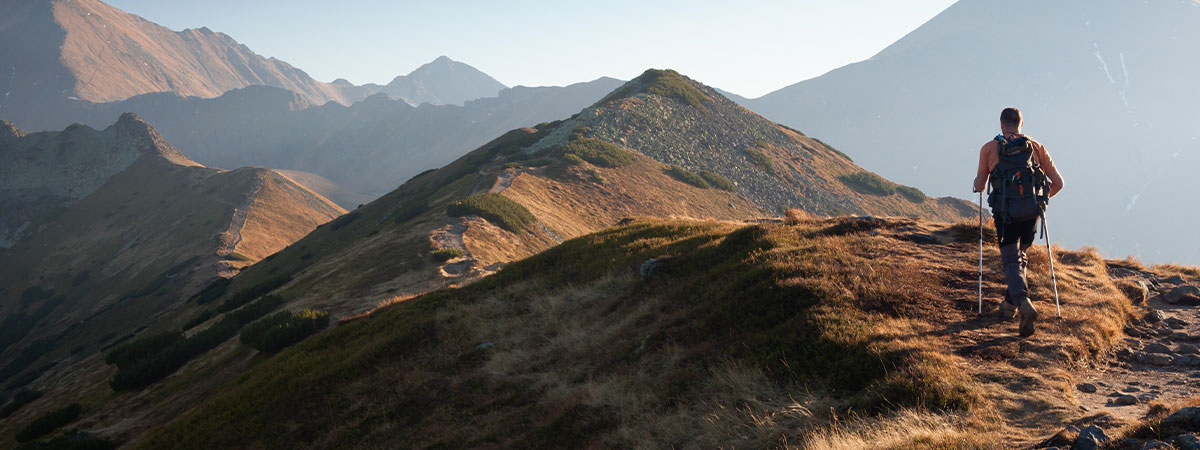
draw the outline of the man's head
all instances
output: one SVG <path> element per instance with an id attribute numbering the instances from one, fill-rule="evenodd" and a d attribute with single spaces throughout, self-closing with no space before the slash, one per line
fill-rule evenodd
<path id="1" fill-rule="evenodd" d="M 1023 119 L 1020 111 L 1014 107 L 1004 108 L 1001 114 L 1000 119 L 1002 131 L 1007 132 L 1019 133 L 1023 123 Z"/>

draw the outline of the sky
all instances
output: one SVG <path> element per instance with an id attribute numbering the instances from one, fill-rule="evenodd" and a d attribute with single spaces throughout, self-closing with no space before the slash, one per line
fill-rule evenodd
<path id="1" fill-rule="evenodd" d="M 649 68 L 671 68 L 707 84 L 751 99 L 857 61 L 867 59 L 953 4 L 955 0 L 878 0 L 680 1 L 614 0 L 598 2 L 524 0 L 506 1 L 445 0 L 435 1 L 344 0 L 339 2 L 307 0 L 211 0 L 200 2 L 149 0 L 106 0 L 109 4 L 175 30 L 204 27 L 227 34 L 261 55 L 279 58 L 326 82 L 342 77 L 356 84 L 384 83 L 442 55 L 471 65 L 509 86 L 565 85 L 606 76 L 629 80 Z"/>

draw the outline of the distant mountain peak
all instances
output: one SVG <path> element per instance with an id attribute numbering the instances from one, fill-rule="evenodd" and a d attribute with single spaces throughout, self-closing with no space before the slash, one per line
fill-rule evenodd
<path id="1" fill-rule="evenodd" d="M 201 166 L 188 158 L 171 144 L 149 124 L 135 114 L 126 112 L 122 114 L 116 123 L 110 126 L 105 132 L 114 132 L 119 139 L 126 139 L 135 144 L 133 147 L 143 153 L 160 157 L 174 164 L 188 166 Z"/>
<path id="2" fill-rule="evenodd" d="M 396 77 L 384 87 L 383 91 L 396 98 L 402 98 L 415 105 L 424 103 L 460 105 L 467 101 L 494 96 L 508 87 L 487 74 L 467 64 L 455 61 L 443 55 L 428 63 L 424 64 L 406 75 Z"/>

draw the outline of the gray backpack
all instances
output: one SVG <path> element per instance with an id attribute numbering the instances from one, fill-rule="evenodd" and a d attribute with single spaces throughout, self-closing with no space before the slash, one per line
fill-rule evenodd
<path id="1" fill-rule="evenodd" d="M 1048 206 L 1049 195 L 1049 183 L 1044 172 L 1035 159 L 1033 141 L 1023 136 L 1010 141 L 1001 134 L 995 137 L 997 144 L 999 162 L 990 174 L 989 183 L 988 203 L 995 216 L 1003 219 L 1005 223 L 1032 219 L 1041 216 Z"/>

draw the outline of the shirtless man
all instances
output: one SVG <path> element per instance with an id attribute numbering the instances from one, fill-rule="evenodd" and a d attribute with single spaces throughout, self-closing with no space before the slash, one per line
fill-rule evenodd
<path id="1" fill-rule="evenodd" d="M 1028 297 L 1028 286 L 1026 278 L 1026 251 L 1033 243 L 1038 225 L 1038 216 L 1016 220 L 1001 216 L 996 205 L 992 205 L 993 223 L 996 228 L 1007 287 L 1006 295 L 1000 306 L 1000 313 L 1012 318 L 1014 311 L 1020 314 L 1020 336 L 1027 337 L 1034 333 L 1038 312 Z M 1006 149 L 1015 149 L 1022 145 L 1026 152 L 1032 151 L 1032 160 L 1040 166 L 1049 182 L 1048 197 L 1052 197 L 1062 190 L 1064 183 L 1062 177 L 1044 146 L 1020 133 L 1023 121 L 1020 111 L 1015 108 L 1007 108 L 1002 111 L 1000 119 L 1002 134 L 982 146 L 980 152 L 977 173 L 973 186 L 975 192 L 984 192 L 990 182 L 997 183 L 989 179 L 1000 160 L 1000 142 L 1011 143 Z"/>

